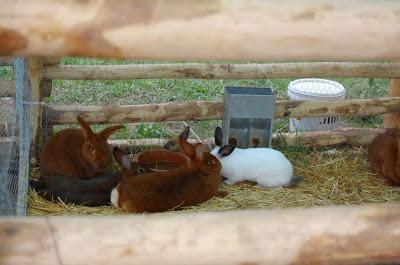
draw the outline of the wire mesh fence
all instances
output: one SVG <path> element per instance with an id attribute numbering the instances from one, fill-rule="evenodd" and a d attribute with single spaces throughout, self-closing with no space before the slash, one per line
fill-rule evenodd
<path id="1" fill-rule="evenodd" d="M 25 215 L 28 189 L 29 161 L 29 151 L 31 139 L 31 122 L 32 113 L 31 108 L 32 102 L 31 97 L 29 76 L 27 74 L 27 61 L 21 58 L 16 58 L 14 62 L 12 75 L 16 77 L 13 80 L 14 87 L 5 85 L 0 87 L 2 97 L 0 99 L 0 215 L 5 215 L 9 216 L 16 215 Z M 9 84 L 10 82 L 2 82 L 1 84 Z"/>

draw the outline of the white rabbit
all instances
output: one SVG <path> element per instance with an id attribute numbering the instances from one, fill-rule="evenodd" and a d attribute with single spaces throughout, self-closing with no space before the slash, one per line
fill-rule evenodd
<path id="1" fill-rule="evenodd" d="M 222 166 L 221 175 L 226 178 L 225 183 L 228 184 L 232 184 L 243 181 L 249 181 L 256 182 L 258 187 L 262 188 L 273 187 L 288 187 L 293 186 L 302 180 L 302 177 L 293 177 L 293 167 L 290 161 L 279 151 L 269 148 L 250 148 L 246 149 L 236 148 L 233 144 L 222 146 L 222 129 L 217 127 L 214 135 L 216 147 L 210 152 L 220 160 Z"/>

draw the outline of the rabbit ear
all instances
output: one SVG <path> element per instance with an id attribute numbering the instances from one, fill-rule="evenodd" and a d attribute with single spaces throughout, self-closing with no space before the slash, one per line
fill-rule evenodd
<path id="1" fill-rule="evenodd" d="M 89 137 L 94 135 L 94 134 L 90 127 L 88 123 L 87 123 L 79 116 L 76 117 L 76 118 L 80 125 L 82 129 L 84 137 L 86 138 L 84 139 L 88 139 Z"/>
<path id="2" fill-rule="evenodd" d="M 237 145 L 237 139 L 235 138 L 230 138 L 228 142 L 229 145 L 234 146 L 236 147 Z"/>
<path id="3" fill-rule="evenodd" d="M 99 134 L 104 140 L 107 140 L 108 138 L 109 137 L 118 130 L 122 128 L 124 128 L 124 126 L 122 125 L 116 125 L 114 126 L 108 127 L 101 131 Z"/>
<path id="4" fill-rule="evenodd" d="M 215 144 L 218 146 L 222 146 L 222 137 L 223 139 L 222 129 L 220 127 L 216 127 L 214 135 Z"/>
<path id="5" fill-rule="evenodd" d="M 188 126 L 186 126 L 181 134 L 180 134 L 179 138 L 185 140 L 187 140 L 189 136 L 190 131 L 190 127 Z"/>
<path id="6" fill-rule="evenodd" d="M 200 162 L 203 162 L 204 160 L 204 153 L 209 153 L 209 151 L 208 147 L 202 144 L 197 144 L 195 148 L 196 154 L 196 160 Z"/>
<path id="7" fill-rule="evenodd" d="M 235 146 L 231 145 L 226 145 L 222 147 L 221 147 L 219 151 L 218 152 L 221 156 L 222 157 L 230 155 L 234 150 L 235 148 Z"/>
<path id="8" fill-rule="evenodd" d="M 181 134 L 178 140 L 181 151 L 185 154 L 191 158 L 194 158 L 195 156 L 195 147 L 187 142 L 187 139 L 183 139 Z"/>
<path id="9" fill-rule="evenodd" d="M 124 153 L 119 147 L 114 147 L 113 151 L 113 155 L 117 163 L 125 169 L 129 170 L 131 167 L 131 160 L 128 154 Z"/>

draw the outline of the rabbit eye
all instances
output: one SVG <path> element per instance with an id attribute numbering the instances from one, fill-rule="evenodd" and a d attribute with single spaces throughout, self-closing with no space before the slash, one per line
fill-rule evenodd
<path id="1" fill-rule="evenodd" d="M 90 146 L 90 150 L 93 154 L 95 152 L 95 148 L 92 146 Z"/>
<path id="2" fill-rule="evenodd" d="M 140 174 L 145 173 L 145 169 L 141 167 L 138 167 L 137 172 Z"/>
<path id="3" fill-rule="evenodd" d="M 213 160 L 209 160 L 208 163 L 208 165 L 214 165 L 215 163 L 215 161 Z"/>

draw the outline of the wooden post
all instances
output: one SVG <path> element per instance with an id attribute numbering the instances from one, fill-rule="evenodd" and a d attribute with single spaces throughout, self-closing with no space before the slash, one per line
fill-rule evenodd
<path id="1" fill-rule="evenodd" d="M 222 118 L 223 110 L 223 101 L 191 101 L 189 102 L 179 102 L 137 105 L 107 106 L 79 106 L 55 105 L 45 106 L 45 111 L 51 118 L 50 122 L 53 124 L 65 124 L 76 123 L 76 116 L 81 115 L 87 122 L 91 123 L 108 124 L 106 123 L 145 122 L 178 121 L 191 120 L 217 120 Z M 396 112 L 400 111 L 400 97 L 389 97 L 387 98 L 360 99 L 329 101 L 299 101 L 285 100 L 276 102 L 275 113 L 275 118 L 290 117 L 298 117 L 341 116 L 358 116 Z"/>
<path id="2" fill-rule="evenodd" d="M 32 122 L 31 139 L 32 139 L 30 155 L 30 164 L 36 164 L 40 153 L 39 146 L 41 131 L 42 127 L 43 91 L 43 69 L 44 63 L 43 59 L 37 58 L 31 58 L 27 60 L 26 71 L 26 78 L 29 80 L 31 92 L 31 97 L 30 102 L 27 102 L 27 104 L 32 104 L 31 109 L 33 113 L 32 118 Z"/>
<path id="3" fill-rule="evenodd" d="M 133 264 L 148 265 L 152 264 L 181 265 L 186 264 L 201 265 L 222 265 L 226 264 L 257 265 L 271 264 L 278 265 L 327 264 L 335 265 L 344 264 L 360 265 L 379 264 L 400 264 L 400 210 L 399 205 L 380 205 L 332 207 L 321 208 L 273 210 L 258 210 L 191 213 L 175 213 L 98 217 L 49 217 L 17 219 L 0 219 L 0 240 L 1 244 L 0 259 L 2 265 L 35 265 L 66 264 L 70 265 L 89 264 Z"/>
<path id="4" fill-rule="evenodd" d="M 152 0 L 110 0 L 106 1 L 98 0 L 89 1 L 75 0 L 38 0 L 34 1 L 18 0 L 0 0 L 1 11 L 0 18 L 0 55 L 45 56 L 63 56 L 68 55 L 121 58 L 128 59 L 181 60 L 279 60 L 369 60 L 400 59 L 399 39 L 400 31 L 397 1 L 378 1 L 356 0 L 351 1 L 309 0 L 290 1 L 256 0 L 251 1 L 239 0 L 224 1 L 220 0 Z"/>
<path id="5" fill-rule="evenodd" d="M 13 58 L 11 57 L 0 57 L 0 66 L 12 66 L 13 64 Z"/>
<path id="6" fill-rule="evenodd" d="M 50 122 L 52 117 L 48 117 L 52 114 L 46 112 L 46 111 L 45 107 L 42 111 L 42 115 L 41 124 L 42 122 L 41 130 L 39 136 L 39 141 L 37 142 L 38 146 L 37 148 L 38 152 L 37 151 L 38 159 L 40 154 L 41 148 L 44 143 L 48 137 L 50 137 L 53 133 L 53 126 Z M 52 78 L 44 77 L 43 76 L 42 85 L 42 96 L 43 98 L 51 96 L 52 90 Z M 55 58 L 57 57 L 52 58 L 48 58 L 44 59 L 44 65 L 43 71 L 46 67 L 50 67 L 58 65 L 60 62 L 60 58 Z"/>
<path id="7" fill-rule="evenodd" d="M 13 63 L 15 77 L 16 89 L 15 105 L 19 131 L 18 138 L 18 161 L 17 198 L 15 208 L 16 215 L 21 216 L 27 215 L 26 214 L 29 179 L 29 147 L 31 142 L 30 119 L 30 106 L 26 106 L 27 102 L 31 100 L 31 85 L 27 69 L 29 64 L 28 59 L 16 58 Z"/>
<path id="8" fill-rule="evenodd" d="M 327 131 L 315 131 L 296 133 L 282 133 L 278 134 L 274 133 L 272 141 L 274 147 L 278 146 L 283 140 L 287 146 L 294 146 L 298 145 L 310 147 L 316 147 L 331 146 L 344 145 L 361 146 L 368 145 L 377 135 L 386 131 L 385 129 L 359 128 L 343 128 Z M 151 139 L 138 139 L 116 140 L 109 140 L 108 143 L 114 146 L 121 146 L 125 147 L 130 146 L 137 146 L 141 147 L 146 146 L 155 146 L 160 147 L 167 143 L 169 139 Z M 213 138 L 203 140 L 203 142 L 213 146 L 214 142 Z M 189 142 L 193 143 L 197 143 L 198 139 L 188 139 Z"/>
<path id="9" fill-rule="evenodd" d="M 14 97 L 15 95 L 15 81 L 13 80 L 0 80 L 0 97 Z"/>
<path id="10" fill-rule="evenodd" d="M 51 79 L 84 80 L 116 80 L 139 79 L 263 79 L 286 78 L 335 77 L 353 77 L 400 78 L 400 63 L 388 63 L 370 62 L 366 63 L 348 62 L 299 62 L 293 63 L 234 64 L 228 63 L 174 63 L 152 64 L 105 65 L 60 65 L 44 68 L 44 76 Z"/>
<path id="11" fill-rule="evenodd" d="M 399 113 L 395 113 L 385 114 L 384 117 L 384 128 L 400 128 L 400 111 Z M 392 79 L 390 80 L 389 91 L 389 96 L 393 97 L 397 97 L 400 96 L 400 79 Z"/>

